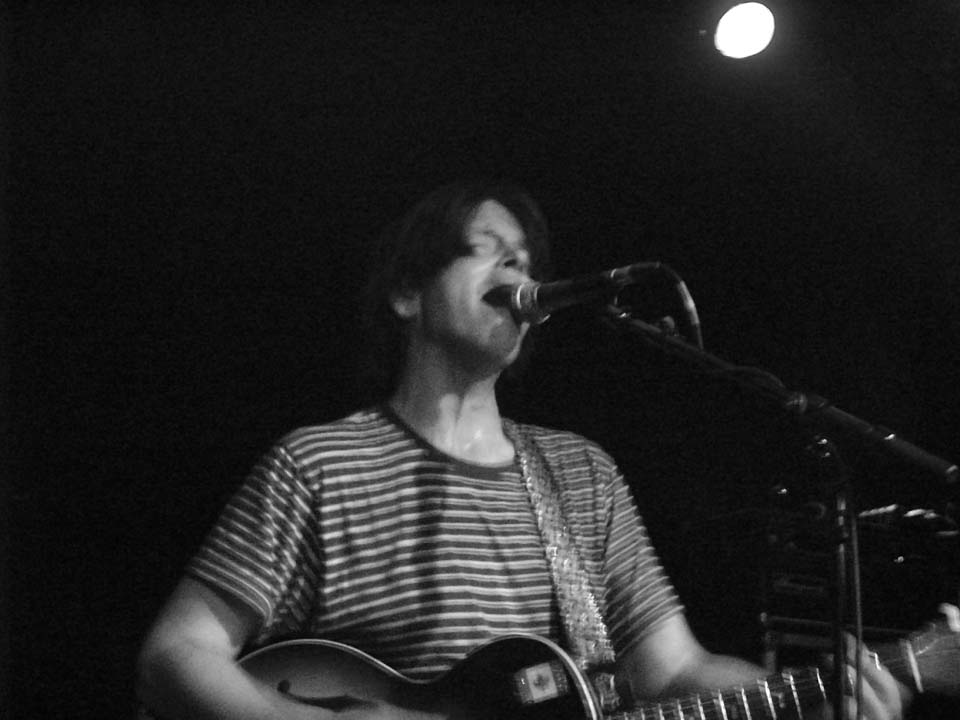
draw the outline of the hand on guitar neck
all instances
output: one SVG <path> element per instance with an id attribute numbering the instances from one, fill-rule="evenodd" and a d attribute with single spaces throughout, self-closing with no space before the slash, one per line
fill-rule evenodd
<path id="1" fill-rule="evenodd" d="M 898 694 L 908 706 L 915 695 L 926 694 L 953 698 L 960 697 L 960 611 L 956 606 L 943 604 L 939 609 L 945 618 L 928 624 L 925 628 L 895 642 L 876 645 L 872 651 L 865 647 L 859 661 L 863 683 L 862 690 L 865 716 L 870 717 L 882 717 L 889 707 L 895 707 Z M 855 639 L 848 635 L 847 680 L 843 689 L 846 696 L 847 717 L 857 717 L 855 698 L 857 694 Z M 897 687 L 891 686 L 886 674 L 879 672 L 883 666 L 896 681 Z M 826 719 L 832 716 L 832 703 L 824 709 Z"/>

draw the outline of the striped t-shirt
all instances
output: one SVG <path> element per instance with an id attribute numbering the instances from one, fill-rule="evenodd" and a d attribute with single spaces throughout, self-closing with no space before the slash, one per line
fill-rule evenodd
<path id="1" fill-rule="evenodd" d="M 401 422 L 387 407 L 375 407 L 331 423 L 298 429 L 284 437 L 255 467 L 228 504 L 188 568 L 188 573 L 251 607 L 263 621 L 255 646 L 286 637 L 321 637 L 355 646 L 414 679 L 430 679 L 445 671 L 485 641 L 507 633 L 533 633 L 565 644 L 544 548 L 527 489 L 516 464 L 494 467 L 470 464 L 441 453 Z M 662 569 L 626 486 L 612 459 L 597 445 L 576 434 L 519 425 L 540 451 L 552 457 L 567 522 L 598 595 L 615 650 L 622 653 L 658 622 L 682 609 Z"/>

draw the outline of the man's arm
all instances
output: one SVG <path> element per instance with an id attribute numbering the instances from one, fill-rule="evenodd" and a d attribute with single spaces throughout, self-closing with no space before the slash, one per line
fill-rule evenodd
<path id="1" fill-rule="evenodd" d="M 163 720 L 178 720 L 182 718 L 209 720 L 277 720 L 281 718 L 320 718 L 321 711 L 283 699 L 280 694 L 253 678 L 236 663 L 236 657 L 256 628 L 258 620 L 253 611 L 238 603 L 230 602 L 200 582 L 187 578 L 180 582 L 147 636 L 138 658 L 138 677 L 137 692 L 140 700 L 150 712 Z"/>
<path id="2" fill-rule="evenodd" d="M 678 613 L 664 621 L 638 643 L 619 661 L 621 677 L 628 682 L 634 698 L 671 698 L 738 686 L 769 674 L 762 667 L 735 657 L 708 652 L 694 636 L 684 616 Z M 864 681 L 863 685 L 864 717 L 874 720 L 897 720 L 903 716 L 904 704 L 909 702 L 909 694 L 886 669 L 876 664 L 875 660 L 865 648 L 861 664 Z M 847 663 L 852 665 L 855 659 L 851 653 Z M 825 716 L 829 716 L 829 707 L 824 707 Z M 851 697 L 847 698 L 848 707 L 853 701 Z M 849 696 L 852 687 L 845 689 Z"/>
<path id="3" fill-rule="evenodd" d="M 762 667 L 738 658 L 710 653 L 696 640 L 683 614 L 675 614 L 663 621 L 628 651 L 618 662 L 622 676 L 629 684 L 633 698 L 666 698 L 736 686 L 767 674 Z"/>

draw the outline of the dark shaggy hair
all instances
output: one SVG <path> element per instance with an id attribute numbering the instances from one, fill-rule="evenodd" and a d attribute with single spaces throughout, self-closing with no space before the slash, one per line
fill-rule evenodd
<path id="1" fill-rule="evenodd" d="M 404 362 L 404 337 L 403 322 L 392 310 L 390 298 L 396 291 L 421 291 L 452 261 L 466 252 L 465 235 L 467 226 L 479 206 L 487 200 L 496 201 L 510 211 L 524 232 L 525 242 L 531 258 L 531 278 L 542 281 L 548 274 L 549 254 L 547 225 L 539 206 L 525 190 L 513 183 L 493 180 L 468 180 L 455 182 L 438 188 L 416 203 L 404 217 L 386 228 L 373 259 L 372 269 L 364 295 L 361 340 L 364 344 L 359 370 L 360 390 L 365 402 L 381 402 L 394 390 Z"/>

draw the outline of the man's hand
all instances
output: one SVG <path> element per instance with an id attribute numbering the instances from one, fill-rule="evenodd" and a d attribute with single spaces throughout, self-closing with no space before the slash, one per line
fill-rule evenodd
<path id="1" fill-rule="evenodd" d="M 893 676 L 880 662 L 877 654 L 864 647 L 860 657 L 860 664 L 862 695 L 862 703 L 859 716 L 857 711 L 856 642 L 853 637 L 848 635 L 847 639 L 846 680 L 843 686 L 845 714 L 844 720 L 861 717 L 867 720 L 902 720 L 911 696 L 910 691 Z M 832 705 L 825 710 L 824 718 L 832 718 Z"/>

